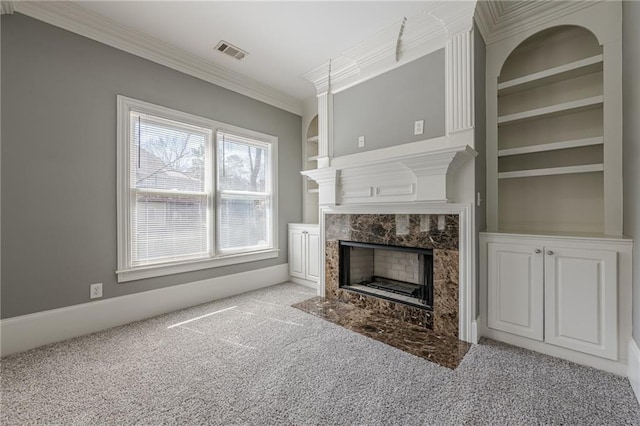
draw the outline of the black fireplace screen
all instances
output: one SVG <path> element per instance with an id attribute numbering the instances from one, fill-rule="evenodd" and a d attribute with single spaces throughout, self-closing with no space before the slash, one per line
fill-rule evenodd
<path id="1" fill-rule="evenodd" d="M 347 290 L 358 292 L 430 310 L 433 306 L 433 250 L 427 249 L 355 242 L 349 241 L 340 241 L 339 260 L 340 273 L 339 286 Z"/>

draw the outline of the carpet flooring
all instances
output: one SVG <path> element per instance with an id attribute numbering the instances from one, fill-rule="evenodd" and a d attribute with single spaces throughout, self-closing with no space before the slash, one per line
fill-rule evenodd
<path id="1" fill-rule="evenodd" d="M 289 305 L 313 297 L 313 290 L 288 283 L 217 301 L 3 358 L 1 364 L 0 423 L 8 425 L 35 424 L 119 425 L 140 424 L 283 425 L 472 424 L 511 425 L 548 424 L 603 425 L 640 425 L 640 410 L 627 379 L 532 352 L 487 340 L 471 348 L 456 370 L 447 369 L 298 310 Z"/>

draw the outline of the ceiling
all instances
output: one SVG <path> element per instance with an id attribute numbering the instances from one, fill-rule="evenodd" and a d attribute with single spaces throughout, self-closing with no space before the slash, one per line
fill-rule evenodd
<path id="1" fill-rule="evenodd" d="M 235 1 L 231 2 L 207 1 L 76 1 L 76 5 L 114 21 L 119 24 L 152 37 L 197 56 L 205 60 L 262 83 L 301 101 L 316 94 L 314 86 L 303 78 L 304 74 L 390 26 L 400 26 L 403 17 L 412 17 L 433 2 L 423 1 L 375 1 L 371 2 L 337 1 L 318 2 L 308 1 L 275 2 L 269 1 Z M 250 53 L 242 61 L 238 61 L 213 49 L 220 40 L 224 40 Z"/>

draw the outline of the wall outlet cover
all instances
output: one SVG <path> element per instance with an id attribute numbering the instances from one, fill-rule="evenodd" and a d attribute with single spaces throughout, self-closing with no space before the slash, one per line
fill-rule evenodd
<path id="1" fill-rule="evenodd" d="M 414 135 L 420 135 L 424 133 L 424 120 L 418 120 L 414 122 Z"/>
<path id="2" fill-rule="evenodd" d="M 363 136 L 359 136 L 358 141 L 358 147 L 361 148 L 365 146 L 365 137 Z"/>
<path id="3" fill-rule="evenodd" d="M 102 287 L 102 283 L 95 283 L 97 284 L 92 284 L 90 287 L 90 298 L 92 299 L 96 298 L 100 298 L 103 296 Z"/>

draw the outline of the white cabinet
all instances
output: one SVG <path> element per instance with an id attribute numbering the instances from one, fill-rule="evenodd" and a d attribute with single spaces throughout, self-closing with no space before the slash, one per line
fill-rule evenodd
<path id="1" fill-rule="evenodd" d="M 617 252 L 607 250 L 579 249 L 556 246 L 547 246 L 544 253 L 545 279 L 545 341 L 552 344 L 612 359 L 617 359 L 617 317 L 616 313 L 617 303 Z"/>
<path id="2" fill-rule="evenodd" d="M 488 326 L 495 329 L 542 341 L 544 328 L 543 317 L 543 257 L 540 253 L 540 249 L 537 245 L 521 244 L 488 243 Z"/>
<path id="3" fill-rule="evenodd" d="M 305 285 L 316 287 L 319 278 L 320 264 L 320 246 L 319 229 L 318 225 L 298 224 L 289 224 L 289 274 L 292 281 Z"/>
<path id="4" fill-rule="evenodd" d="M 612 360 L 618 360 L 621 353 L 620 342 L 628 332 L 627 282 L 631 241 L 620 238 L 585 238 L 495 233 L 480 233 L 480 247 L 481 265 L 481 310 L 486 319 L 486 336 L 520 345 L 525 341 L 540 342 L 527 347 L 544 351 L 544 345 L 551 345 Z M 512 340 L 509 335 L 521 336 L 528 340 Z M 567 357 L 568 352 L 554 354 Z"/>

